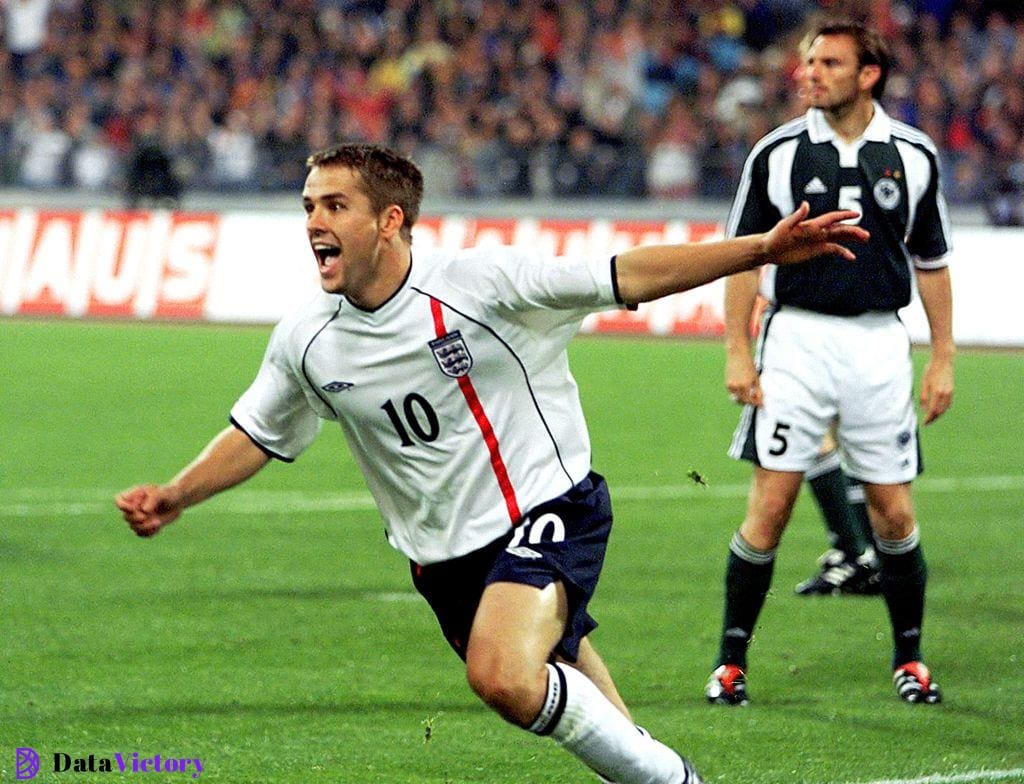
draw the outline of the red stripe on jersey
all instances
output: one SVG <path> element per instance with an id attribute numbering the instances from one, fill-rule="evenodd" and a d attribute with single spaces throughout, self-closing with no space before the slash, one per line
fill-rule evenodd
<path id="1" fill-rule="evenodd" d="M 506 466 L 501 454 L 498 440 L 470 378 L 468 374 L 458 377 L 457 381 L 469 408 L 482 434 L 489 453 L 491 464 L 504 499 L 512 524 L 516 525 L 522 516 L 513 486 L 509 477 Z M 436 298 L 429 298 L 436 336 L 440 338 L 447 334 L 441 303 Z"/>

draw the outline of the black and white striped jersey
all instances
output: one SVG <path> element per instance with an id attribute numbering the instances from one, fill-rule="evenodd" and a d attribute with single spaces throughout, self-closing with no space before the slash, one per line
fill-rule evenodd
<path id="1" fill-rule="evenodd" d="M 565 349 L 585 314 L 617 307 L 613 265 L 607 258 L 593 263 L 546 259 L 511 247 L 415 254 L 407 279 L 392 298 L 373 311 L 360 310 L 342 296 L 320 293 L 311 304 L 276 326 L 256 380 L 231 409 L 231 420 L 270 455 L 291 461 L 315 438 L 322 420 L 338 421 L 384 520 L 390 543 L 422 566 L 466 554 L 496 540 L 536 505 L 561 495 L 587 476 L 590 469 L 590 442 L 575 382 L 570 373 Z"/>
<path id="2" fill-rule="evenodd" d="M 835 209 L 852 209 L 861 213 L 859 224 L 871 233 L 870 242 L 852 247 L 858 258 L 852 263 L 835 257 L 781 268 L 770 264 L 762 280 L 762 293 L 769 301 L 836 315 L 853 315 L 871 311 L 895 311 L 911 302 L 911 266 L 926 269 L 944 267 L 950 248 L 949 225 L 940 185 L 936 148 L 924 133 L 890 118 L 876 102 L 874 116 L 860 139 L 848 144 L 836 135 L 818 108 L 774 130 L 757 143 L 748 157 L 726 228 L 727 237 L 766 231 L 806 199 L 812 217 Z"/>

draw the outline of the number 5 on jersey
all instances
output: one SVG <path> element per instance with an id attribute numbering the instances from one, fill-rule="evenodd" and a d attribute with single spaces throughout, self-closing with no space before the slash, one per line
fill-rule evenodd
<path id="1" fill-rule="evenodd" d="M 863 212 L 861 203 L 862 195 L 862 191 L 860 186 L 840 186 L 838 190 L 838 201 L 837 208 L 840 210 L 851 210 L 858 213 L 858 217 L 845 220 L 841 223 L 852 225 L 859 225 Z"/>

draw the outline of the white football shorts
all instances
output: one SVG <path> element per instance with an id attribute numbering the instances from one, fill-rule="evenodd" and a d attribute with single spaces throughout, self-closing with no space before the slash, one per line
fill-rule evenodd
<path id="1" fill-rule="evenodd" d="M 834 421 L 846 471 L 854 479 L 876 484 L 898 484 L 910 481 L 922 471 L 913 396 L 913 369 L 910 354 L 910 337 L 895 313 L 869 313 L 857 316 L 834 316 L 786 306 L 764 314 L 756 357 L 764 399 L 762 407 L 745 406 L 728 454 L 734 458 L 750 460 L 769 470 L 806 472 L 815 461 L 825 434 Z"/>

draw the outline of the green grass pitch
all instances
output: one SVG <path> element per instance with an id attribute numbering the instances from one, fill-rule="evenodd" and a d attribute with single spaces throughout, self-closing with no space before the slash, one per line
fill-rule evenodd
<path id="1" fill-rule="evenodd" d="M 14 781 L 14 747 L 35 747 L 44 760 L 37 782 L 190 781 L 189 776 L 51 773 L 53 752 L 111 757 L 115 752 L 202 758 L 202 781 L 241 784 L 337 782 L 543 784 L 595 781 L 580 764 L 550 743 L 505 725 L 472 696 L 426 605 L 412 592 L 404 559 L 390 549 L 339 431 L 329 424 L 309 452 L 291 466 L 273 464 L 252 482 L 193 510 L 154 540 L 137 540 L 117 516 L 110 498 L 124 486 L 171 477 L 225 423 L 228 409 L 256 372 L 269 329 L 6 321 L 0 331 L 0 782 Z M 1024 453 L 1020 420 L 1024 405 L 1024 353 L 961 351 L 955 408 L 921 433 L 927 470 L 914 489 L 931 575 L 924 650 L 947 699 L 940 707 L 907 706 L 896 699 L 889 680 L 889 631 L 880 599 L 804 599 L 791 588 L 810 573 L 825 541 L 812 499 L 802 496 L 780 552 L 773 589 L 752 647 L 749 709 L 719 709 L 703 704 L 702 689 L 717 644 L 726 546 L 741 517 L 749 468 L 724 456 L 738 414 L 722 390 L 722 348 L 715 343 L 581 337 L 570 350 L 592 434 L 595 468 L 609 477 L 617 524 L 593 611 L 602 624 L 593 636 L 640 723 L 696 761 L 709 782 L 818 784 L 933 778 L 929 781 L 1024 781 Z M 686 477 L 693 469 L 708 479 L 704 488 Z"/>

